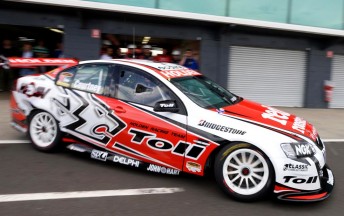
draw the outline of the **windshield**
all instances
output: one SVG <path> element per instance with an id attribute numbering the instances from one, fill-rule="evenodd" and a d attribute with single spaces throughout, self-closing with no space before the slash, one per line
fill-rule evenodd
<path id="1" fill-rule="evenodd" d="M 198 105 L 204 108 L 219 108 L 227 106 L 232 105 L 240 101 L 240 98 L 228 91 L 211 80 L 203 76 L 187 76 L 189 77 L 184 77 L 171 79 L 171 83 L 175 85 L 179 89 L 189 98 Z"/>

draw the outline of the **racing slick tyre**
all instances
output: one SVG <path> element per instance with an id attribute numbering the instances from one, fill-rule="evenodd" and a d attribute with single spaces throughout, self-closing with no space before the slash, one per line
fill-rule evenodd
<path id="1" fill-rule="evenodd" d="M 271 192 L 274 180 L 274 171 L 271 162 L 265 154 L 257 148 L 250 144 L 246 143 L 233 143 L 220 150 L 215 159 L 214 169 L 215 173 L 215 179 L 223 191 L 233 198 L 240 201 L 255 201 L 263 198 L 270 192 Z"/>
<path id="2" fill-rule="evenodd" d="M 43 111 L 36 111 L 30 115 L 29 122 L 29 127 L 28 134 L 32 144 L 34 148 L 40 151 L 45 152 L 54 152 L 58 150 L 60 146 L 61 137 L 61 132 L 57 121 L 50 113 Z"/>

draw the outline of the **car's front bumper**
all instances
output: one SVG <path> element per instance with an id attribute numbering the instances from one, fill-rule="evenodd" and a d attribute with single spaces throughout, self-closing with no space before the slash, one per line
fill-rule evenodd
<path id="1" fill-rule="evenodd" d="M 332 172 L 330 168 L 326 165 L 325 165 L 322 170 L 322 177 L 320 174 L 319 176 L 321 187 L 319 190 L 309 191 L 304 191 L 286 187 L 281 185 L 276 185 L 275 188 L 275 193 L 277 194 L 277 198 L 280 200 L 288 201 L 309 202 L 321 201 L 329 197 L 334 187 L 334 177 Z"/>

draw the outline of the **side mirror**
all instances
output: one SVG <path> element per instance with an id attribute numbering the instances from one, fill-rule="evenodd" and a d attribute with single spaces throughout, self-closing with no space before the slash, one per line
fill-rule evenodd
<path id="1" fill-rule="evenodd" d="M 157 112 L 177 112 L 179 111 L 179 107 L 178 109 L 177 104 L 175 100 L 166 100 L 164 101 L 160 101 L 156 103 L 153 110 Z"/>

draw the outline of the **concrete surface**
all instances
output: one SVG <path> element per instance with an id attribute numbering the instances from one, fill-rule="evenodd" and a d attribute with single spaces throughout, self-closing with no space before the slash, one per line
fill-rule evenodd
<path id="1" fill-rule="evenodd" d="M 314 125 L 317 129 L 322 139 L 344 139 L 344 109 L 318 109 L 300 108 L 278 107 L 277 108 L 304 118 Z M 18 132 L 9 125 L 10 119 L 9 96 L 9 92 L 1 92 L 0 95 L 0 139 L 4 140 L 13 139 L 17 140 L 20 139 L 25 139 L 24 135 Z"/>
<path id="2" fill-rule="evenodd" d="M 210 176 L 206 177 L 200 177 L 189 175 L 171 176 L 142 171 L 134 168 L 121 166 L 111 163 L 106 163 L 82 157 L 67 151 L 56 154 L 46 154 L 36 151 L 28 144 L 0 144 L 0 156 L 1 160 L 0 167 L 1 172 L 0 179 L 0 195 L 11 194 L 55 192 L 131 189 L 146 188 L 174 187 L 183 188 L 183 192 L 170 194 L 110 197 L 25 201 L 0 203 L 0 216 L 39 216 L 43 215 L 56 216 L 70 216 L 74 215 L 91 216 L 99 215 L 104 216 L 213 216 L 237 215 L 246 216 L 339 216 L 343 215 L 344 191 L 343 181 L 344 177 L 343 167 L 344 159 L 344 150 L 343 143 L 332 143 L 327 146 L 327 161 L 336 178 L 336 184 L 332 196 L 327 200 L 317 203 L 294 203 L 278 202 L 272 199 L 268 199 L 260 202 L 246 203 L 236 202 L 225 195 L 218 187 L 214 178 Z"/>

